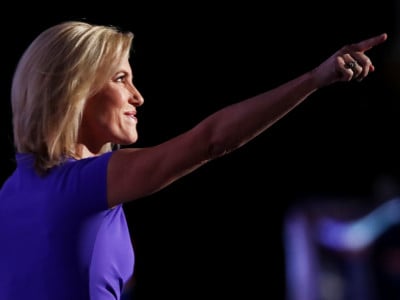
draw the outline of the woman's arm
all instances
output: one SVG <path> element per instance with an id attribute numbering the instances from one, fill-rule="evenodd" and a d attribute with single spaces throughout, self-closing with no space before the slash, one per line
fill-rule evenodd
<path id="1" fill-rule="evenodd" d="M 149 195 L 161 189 L 213 159 L 229 153 L 245 144 L 267 129 L 301 103 L 311 94 L 320 88 L 339 81 L 361 80 L 374 70 L 374 66 L 364 52 L 386 40 L 387 34 L 383 34 L 354 44 L 344 46 L 316 68 L 294 79 L 271 90 L 234 104 L 228 106 L 218 111 L 206 118 L 193 128 L 184 133 L 157 146 L 140 149 L 122 149 L 114 152 L 110 159 L 108 171 L 108 199 L 109 207 Z"/>

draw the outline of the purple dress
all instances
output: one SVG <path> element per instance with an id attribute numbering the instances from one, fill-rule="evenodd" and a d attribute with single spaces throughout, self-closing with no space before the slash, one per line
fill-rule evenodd
<path id="1" fill-rule="evenodd" d="M 100 156 L 78 160 L 71 159 L 59 167 L 54 167 L 46 177 L 39 177 L 33 169 L 33 157 L 28 154 L 16 154 L 17 166 L 15 171 L 3 185 L 0 191 L 0 299 L 5 300 L 29 299 L 52 300 L 111 300 L 120 299 L 124 285 L 133 274 L 134 264 L 134 253 L 122 204 L 109 210 L 107 204 L 106 187 L 107 165 L 112 152 Z"/>

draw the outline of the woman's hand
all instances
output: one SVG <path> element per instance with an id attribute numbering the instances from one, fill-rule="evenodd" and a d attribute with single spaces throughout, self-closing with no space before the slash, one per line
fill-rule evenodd
<path id="1" fill-rule="evenodd" d="M 387 33 L 383 33 L 373 37 L 359 42 L 344 46 L 336 52 L 311 72 L 313 75 L 317 83 L 318 88 L 331 84 L 338 81 L 349 81 L 354 79 L 360 81 L 368 76 L 369 72 L 373 72 L 375 68 L 369 57 L 365 53 L 365 52 L 387 40 Z"/>

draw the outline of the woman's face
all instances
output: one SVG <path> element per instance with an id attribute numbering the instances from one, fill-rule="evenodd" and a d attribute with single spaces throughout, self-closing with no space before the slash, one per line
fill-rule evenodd
<path id="1" fill-rule="evenodd" d="M 120 61 L 116 74 L 109 78 L 103 88 L 95 95 L 87 100 L 83 114 L 82 122 L 79 133 L 79 142 L 87 147 L 92 153 L 96 153 L 105 144 L 110 142 L 116 144 L 126 145 L 131 144 L 137 141 L 138 135 L 136 127 L 137 123 L 136 112 L 136 108 L 142 105 L 144 101 L 141 95 L 132 82 L 132 71 L 127 57 Z"/>

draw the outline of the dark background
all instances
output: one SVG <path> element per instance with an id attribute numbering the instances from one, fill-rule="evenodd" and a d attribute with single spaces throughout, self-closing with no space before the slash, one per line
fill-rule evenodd
<path id="1" fill-rule="evenodd" d="M 136 299 L 153 299 L 158 296 L 185 299 L 216 297 L 223 299 L 234 296 L 251 299 L 285 299 L 285 264 L 282 225 L 286 211 L 301 198 L 318 195 L 323 200 L 325 196 L 361 196 L 368 200 L 375 182 L 381 175 L 388 175 L 396 180 L 400 179 L 398 131 L 400 111 L 399 26 L 399 6 L 393 0 L 376 2 L 372 5 L 356 1 L 287 2 L 254 4 L 247 1 L 223 4 L 216 2 L 163 3 L 111 2 L 104 6 L 97 5 L 85 10 L 68 3 L 24 9 L 33 12 L 21 17 L 17 11 L 10 11 L 11 21 L 1 21 L 4 28 L 2 75 L 1 139 L 3 143 L 2 183 L 14 168 L 9 95 L 13 71 L 21 54 L 36 35 L 49 26 L 64 20 L 83 19 L 91 22 L 116 25 L 135 33 L 132 63 L 136 85 L 146 100 L 138 114 L 139 146 L 154 145 L 183 132 L 217 109 L 274 87 L 316 66 L 344 44 L 358 41 L 385 31 L 390 35 L 386 43 L 368 52 L 376 67 L 376 72 L 360 83 L 337 84 L 319 91 L 265 133 L 242 148 L 205 166 L 156 194 L 125 206 L 136 254 Z"/>

